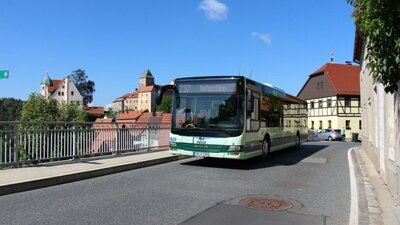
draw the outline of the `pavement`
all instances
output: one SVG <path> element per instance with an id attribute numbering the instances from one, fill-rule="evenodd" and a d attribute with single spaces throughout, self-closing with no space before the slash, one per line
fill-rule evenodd
<path id="1" fill-rule="evenodd" d="M 20 192 L 76 181 L 111 174 L 139 168 L 170 162 L 182 159 L 187 157 L 181 156 L 174 156 L 165 150 L 162 151 L 146 152 L 127 155 L 92 158 L 93 159 L 81 159 L 76 161 L 47 163 L 34 166 L 26 166 L 18 168 L 6 169 L 0 170 L 0 196 Z"/>
<path id="2" fill-rule="evenodd" d="M 170 162 L 186 158 L 186 156 L 173 156 L 166 150 L 135 154 L 89 159 L 79 159 L 81 160 L 59 163 L 49 163 L 32 166 L 0 170 L 0 196 L 25 191 L 71 182 L 111 174 L 144 167 Z M 350 168 L 351 177 L 354 177 L 352 184 L 351 214 L 349 224 L 352 225 L 362 224 L 379 225 L 385 224 L 390 225 L 395 225 L 400 224 L 400 207 L 396 206 L 389 192 L 384 183 L 361 147 L 357 147 L 350 150 L 348 155 Z"/>
<path id="3" fill-rule="evenodd" d="M 351 213 L 349 225 L 361 224 L 378 225 L 400 225 L 400 206 L 395 204 L 394 200 L 391 195 L 385 184 L 370 160 L 361 147 L 356 147 L 349 151 L 349 163 L 353 165 L 357 188 L 357 205 L 355 206 L 356 210 L 355 216 Z M 353 208 L 353 201 L 352 206 Z"/>

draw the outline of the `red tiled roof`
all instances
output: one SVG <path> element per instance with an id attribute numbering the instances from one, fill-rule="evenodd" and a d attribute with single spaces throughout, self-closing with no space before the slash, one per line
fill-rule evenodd
<path id="1" fill-rule="evenodd" d="M 97 118 L 95 121 L 94 125 L 93 123 L 93 128 L 97 129 L 101 128 L 102 129 L 111 128 L 115 128 L 116 125 L 112 123 L 116 121 L 112 118 Z"/>
<path id="2" fill-rule="evenodd" d="M 155 90 L 156 88 L 156 86 L 154 85 L 150 85 L 152 86 L 143 86 L 139 88 L 138 93 L 149 92 L 151 92 Z"/>
<path id="3" fill-rule="evenodd" d="M 152 114 L 147 112 L 148 113 L 144 113 L 138 118 L 137 123 L 149 123 L 152 116 Z"/>
<path id="4" fill-rule="evenodd" d="M 162 116 L 162 123 L 171 123 L 172 119 L 172 114 L 170 113 L 164 113 Z"/>
<path id="5" fill-rule="evenodd" d="M 104 107 L 85 107 L 84 109 L 88 114 L 93 115 L 104 115 Z"/>
<path id="6" fill-rule="evenodd" d="M 131 111 L 127 112 L 124 112 L 116 119 L 121 120 L 136 120 L 141 116 L 143 112 L 141 111 Z"/>
<path id="7" fill-rule="evenodd" d="M 64 79 L 62 80 L 52 80 L 52 84 L 49 86 L 48 87 L 48 91 L 50 94 L 54 94 L 52 93 L 61 85 L 64 80 Z"/>
<path id="8" fill-rule="evenodd" d="M 316 71 L 310 75 L 310 78 L 314 76 L 319 76 L 317 75 L 325 74 L 329 81 L 332 87 L 337 93 L 339 95 L 360 95 L 360 81 L 359 77 L 360 73 L 360 67 L 351 65 L 343 64 L 327 63 Z"/>

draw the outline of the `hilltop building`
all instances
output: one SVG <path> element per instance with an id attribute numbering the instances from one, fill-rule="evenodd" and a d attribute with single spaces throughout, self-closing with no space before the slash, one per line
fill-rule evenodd
<path id="1" fill-rule="evenodd" d="M 298 94 L 297 97 L 304 99 L 308 105 L 308 127 L 311 129 L 319 129 L 334 128 L 345 129 L 346 138 L 350 138 L 353 132 L 361 132 L 361 128 L 360 89 L 360 81 L 359 76 L 360 70 L 359 66 L 354 66 L 350 64 L 335 64 L 332 59 L 331 62 L 324 65 L 312 74 L 310 74 L 308 79 Z"/>
<path id="2" fill-rule="evenodd" d="M 156 96 L 159 86 L 155 84 L 154 80 L 154 76 L 151 74 L 150 70 L 146 69 L 139 78 L 139 88 L 136 88 L 133 92 L 125 94 L 119 97 L 114 100 L 111 107 L 113 111 L 119 112 L 128 111 L 143 111 L 154 112 L 156 108 L 155 100 Z"/>
<path id="3" fill-rule="evenodd" d="M 61 105 L 71 103 L 76 103 L 79 107 L 83 108 L 83 98 L 74 83 L 72 79 L 68 76 L 61 80 L 52 80 L 49 76 L 47 72 L 40 85 L 41 89 L 39 93 L 47 99 L 52 98 L 56 100 Z"/>

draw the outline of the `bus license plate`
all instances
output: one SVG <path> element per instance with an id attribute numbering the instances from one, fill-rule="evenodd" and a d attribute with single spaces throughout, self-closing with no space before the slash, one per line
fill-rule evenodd
<path id="1" fill-rule="evenodd" d="M 209 153 L 207 152 L 193 152 L 193 156 L 198 157 L 209 157 Z"/>

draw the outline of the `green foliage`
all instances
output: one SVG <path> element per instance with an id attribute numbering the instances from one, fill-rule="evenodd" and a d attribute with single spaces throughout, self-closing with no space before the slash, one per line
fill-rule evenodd
<path id="1" fill-rule="evenodd" d="M 42 96 L 41 95 L 36 93 L 31 93 L 28 99 L 28 100 L 24 103 L 21 116 L 20 121 L 41 122 L 45 121 L 52 122 L 57 121 L 59 116 L 59 110 L 57 106 L 58 102 L 54 99 L 51 99 L 47 100 Z"/>
<path id="2" fill-rule="evenodd" d="M 113 117 L 115 118 L 119 116 L 121 114 L 117 112 L 119 111 L 114 110 L 113 108 L 109 107 L 107 112 L 105 112 L 105 116 L 109 117 Z"/>
<path id="3" fill-rule="evenodd" d="M 347 0 L 348 3 L 354 6 L 354 11 L 353 15 L 358 29 L 361 32 L 362 36 L 368 39 L 367 54 L 366 58 L 370 61 L 367 66 L 371 71 L 373 78 L 376 83 L 382 83 L 385 87 L 385 91 L 392 93 L 398 90 L 398 83 L 400 80 L 400 28 L 399 24 L 400 18 L 400 0 Z"/>
<path id="4" fill-rule="evenodd" d="M 87 113 L 76 105 L 77 104 L 64 104 L 66 105 L 62 105 L 59 110 L 59 116 L 58 120 L 60 121 L 75 122 L 86 122 L 87 120 Z"/>
<path id="5" fill-rule="evenodd" d="M 160 105 L 158 106 L 157 107 L 156 111 L 158 111 L 167 113 L 171 113 L 172 105 L 172 97 L 168 95 L 164 95 L 164 96 Z"/>
<path id="6" fill-rule="evenodd" d="M 0 98 L 0 121 L 17 121 L 19 118 L 20 117 L 23 105 L 23 101 L 19 99 L 9 98 Z"/>
<path id="7" fill-rule="evenodd" d="M 81 109 L 75 104 L 68 104 L 64 105 L 59 108 L 58 103 L 55 99 L 49 99 L 47 100 L 42 96 L 36 93 L 32 93 L 24 104 L 20 121 L 39 122 L 53 122 L 58 121 L 69 122 L 73 121 L 78 122 L 85 122 L 87 117 L 87 113 L 82 109 Z"/>
<path id="8" fill-rule="evenodd" d="M 88 76 L 86 75 L 85 70 L 79 69 L 77 69 L 70 75 L 72 78 L 76 86 L 80 93 L 83 97 L 83 105 L 86 106 L 93 101 L 93 94 L 95 91 L 95 82 L 91 80 L 87 80 Z"/>

